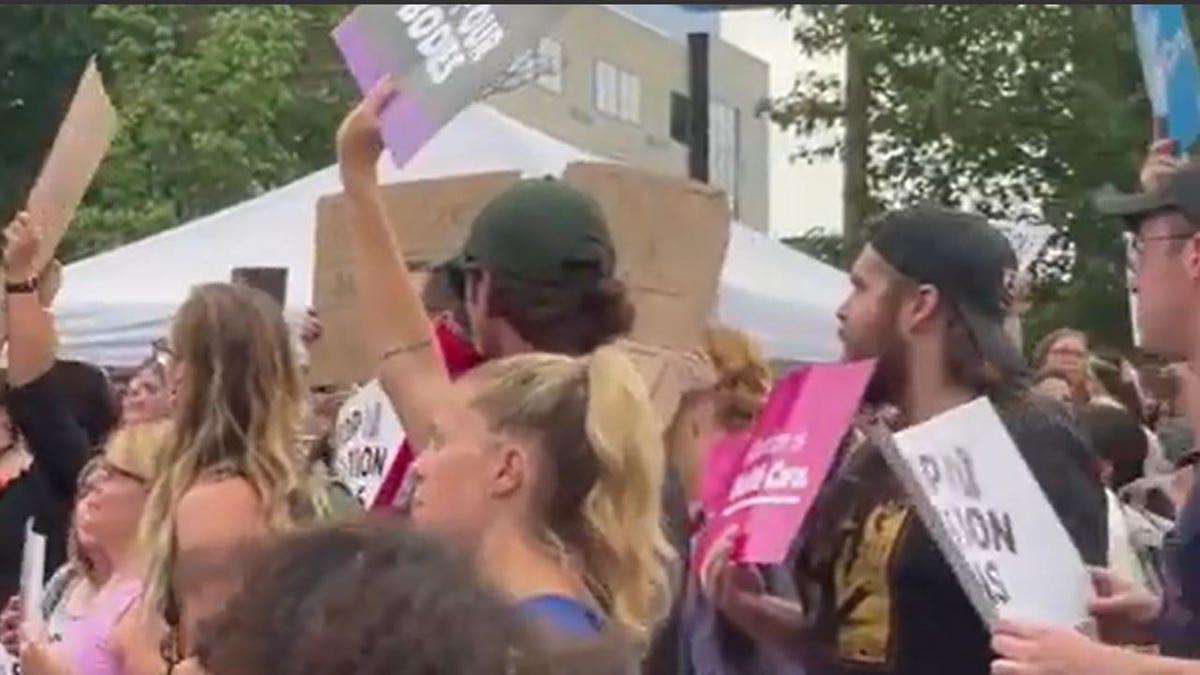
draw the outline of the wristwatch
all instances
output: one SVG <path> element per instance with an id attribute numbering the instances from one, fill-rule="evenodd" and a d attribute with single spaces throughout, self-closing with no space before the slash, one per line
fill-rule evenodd
<path id="1" fill-rule="evenodd" d="M 4 288 L 6 294 L 21 294 L 36 293 L 38 285 L 37 278 L 35 277 L 25 281 L 17 282 L 6 282 Z"/>

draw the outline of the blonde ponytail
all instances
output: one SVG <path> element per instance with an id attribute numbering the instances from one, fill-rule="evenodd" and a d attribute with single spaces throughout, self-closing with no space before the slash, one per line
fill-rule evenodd
<path id="1" fill-rule="evenodd" d="M 587 361 L 587 389 L 586 434 L 598 464 L 597 480 L 584 501 L 583 514 L 586 543 L 583 553 L 589 586 L 613 619 L 635 639 L 645 646 L 656 624 L 668 614 L 671 597 L 669 569 L 676 555 L 663 532 L 662 497 L 666 458 L 658 421 L 644 380 L 627 357 L 617 348 L 605 347 L 596 351 Z"/>
<path id="2" fill-rule="evenodd" d="M 666 458 L 660 427 L 645 383 L 631 361 L 616 347 L 605 347 L 582 359 L 546 354 L 525 354 L 486 363 L 467 377 L 476 384 L 471 406 L 482 414 L 493 432 L 518 433 L 538 440 L 547 472 L 534 488 L 534 502 L 540 529 L 549 548 L 564 555 L 564 561 L 575 565 L 600 609 L 629 638 L 646 647 L 653 629 L 667 614 L 671 599 L 670 577 L 675 556 L 663 529 L 662 500 Z"/>

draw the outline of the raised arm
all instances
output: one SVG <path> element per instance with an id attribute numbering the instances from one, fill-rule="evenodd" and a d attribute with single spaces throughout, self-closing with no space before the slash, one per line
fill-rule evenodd
<path id="1" fill-rule="evenodd" d="M 19 387 L 34 381 L 49 371 L 54 364 L 56 339 L 52 317 L 42 302 L 36 286 L 39 271 L 34 266 L 42 240 L 40 227 L 27 212 L 18 214 L 5 231 L 5 284 L 8 289 L 6 312 L 9 346 L 8 379 L 12 386 Z"/>
<path id="2" fill-rule="evenodd" d="M 12 390 L 9 396 L 9 411 L 15 424 L 25 438 L 37 468 L 45 475 L 55 497 L 68 505 L 73 503 L 77 475 L 92 450 L 90 441 L 61 399 L 61 395 L 48 375 L 55 362 L 56 337 L 52 316 L 45 306 L 46 295 L 37 293 L 32 284 L 38 273 L 33 264 L 41 245 L 40 226 L 26 213 L 20 213 L 5 231 L 5 281 L 8 288 L 5 311 L 8 331 L 8 377 Z"/>
<path id="3" fill-rule="evenodd" d="M 377 84 L 343 122 L 338 134 L 338 156 L 355 253 L 355 277 L 365 332 L 372 356 L 379 360 L 380 380 L 414 448 L 424 448 L 430 437 L 436 408 L 450 400 L 450 379 L 435 343 L 433 329 L 404 260 L 404 255 L 393 234 L 393 228 L 385 209 L 378 183 L 377 167 L 383 146 L 380 134 L 380 111 L 395 92 L 391 81 L 385 80 Z"/>

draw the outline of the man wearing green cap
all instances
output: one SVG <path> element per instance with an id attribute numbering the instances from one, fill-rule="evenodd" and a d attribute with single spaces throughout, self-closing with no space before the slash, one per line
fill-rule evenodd
<path id="1" fill-rule="evenodd" d="M 532 350 L 582 355 L 629 332 L 635 315 L 624 285 L 615 276 L 615 252 L 600 205 L 586 194 L 556 179 L 522 180 L 489 203 L 474 221 L 460 254 L 447 263 L 456 273 L 465 299 L 471 332 L 485 357 L 503 356 Z"/>
<path id="2" fill-rule="evenodd" d="M 602 209 L 592 197 L 555 178 L 522 180 L 487 204 L 474 221 L 459 255 L 446 263 L 458 279 L 474 341 L 486 359 L 532 351 L 584 355 L 629 333 L 635 311 L 623 283 L 615 277 L 616 255 Z M 664 509 L 672 542 L 686 560 L 688 528 L 687 504 L 678 475 L 669 465 L 664 491 Z M 647 673 L 679 673 L 678 601 L 667 624 L 661 628 L 643 666 Z"/>

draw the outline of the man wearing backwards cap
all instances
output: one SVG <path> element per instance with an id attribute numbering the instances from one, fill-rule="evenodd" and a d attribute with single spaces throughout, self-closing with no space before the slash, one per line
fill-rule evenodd
<path id="1" fill-rule="evenodd" d="M 1164 544 L 1164 596 L 1160 599 L 1105 571 L 1096 572 L 1096 592 L 1090 608 L 1100 623 L 1102 635 L 1124 642 L 1157 643 L 1162 656 L 1150 656 L 1096 643 L 1073 631 L 1022 624 L 1004 624 L 998 627 L 994 645 L 1003 658 L 996 665 L 996 673 L 1084 675 L 1196 675 L 1200 670 L 1200 660 L 1200 500 L 1194 488 Z M 1138 293 L 1137 320 L 1144 350 L 1172 358 L 1185 358 L 1192 373 L 1200 372 L 1200 164 L 1183 165 L 1164 176 L 1150 175 L 1145 193 L 1102 196 L 1097 203 L 1103 213 L 1124 218 L 1129 235 L 1129 263 L 1134 273 L 1134 292 Z M 1200 417 L 1195 411 L 1187 411 L 1194 427 Z M 1151 155 L 1147 169 L 1164 159 Z"/>
<path id="2" fill-rule="evenodd" d="M 838 312 L 846 358 L 878 357 L 879 361 L 865 404 L 891 404 L 900 410 L 904 424 L 919 424 L 984 394 L 993 400 L 1014 440 L 1081 553 L 1090 564 L 1103 564 L 1106 553 L 1106 503 L 1083 436 L 1061 408 L 1043 408 L 1029 399 L 1024 364 L 1004 325 L 1017 260 L 1005 237 L 980 217 L 941 209 L 923 208 L 888 213 L 875 223 L 873 235 L 851 270 L 852 291 Z M 711 594 L 722 598 L 731 618 L 798 655 L 809 670 L 832 675 L 880 674 L 983 675 L 990 671 L 989 633 L 877 449 L 864 444 L 850 451 L 818 501 L 796 571 L 803 604 L 784 612 L 781 600 L 758 597 L 743 572 L 719 560 L 705 569 Z M 983 574 L 989 593 L 1002 598 L 1007 591 L 1003 579 Z"/>

